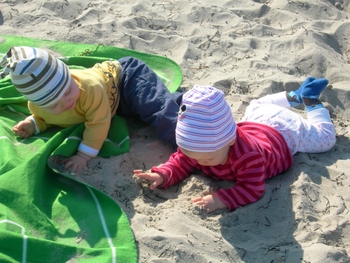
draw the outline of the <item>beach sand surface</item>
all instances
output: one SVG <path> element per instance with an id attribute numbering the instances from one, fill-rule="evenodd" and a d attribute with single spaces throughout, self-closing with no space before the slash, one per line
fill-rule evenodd
<path id="1" fill-rule="evenodd" d="M 197 172 L 184 181 L 165 190 L 150 191 L 146 183 L 136 179 L 133 175 L 133 169 L 147 169 L 166 161 L 173 150 L 167 144 L 157 138 L 153 128 L 143 125 L 131 132 L 131 151 L 125 154 L 105 159 L 97 158 L 90 162 L 88 173 L 81 175 L 78 179 L 103 191 L 120 205 L 129 218 L 139 251 L 139 262 L 169 263 L 266 262 L 317 263 L 350 262 L 350 40 L 350 0 L 312 0 L 308 1 L 280 0 L 220 0 L 156 1 L 142 0 L 116 1 L 54 0 L 18 1 L 0 1 L 0 33 L 5 34 L 72 42 L 111 45 L 169 57 L 181 66 L 183 74 L 181 89 L 188 90 L 196 84 L 213 86 L 224 91 L 235 118 L 238 122 L 250 100 L 269 94 L 297 89 L 308 76 L 329 78 L 329 87 L 321 94 L 321 99 L 329 110 L 337 132 L 337 143 L 329 152 L 320 154 L 295 154 L 293 167 L 279 176 L 267 181 L 265 194 L 259 201 L 233 211 L 222 210 L 207 214 L 191 203 L 191 199 L 213 189 L 231 186 L 231 182 L 212 181 Z M 296 109 L 299 113 L 304 115 L 303 109 Z"/>

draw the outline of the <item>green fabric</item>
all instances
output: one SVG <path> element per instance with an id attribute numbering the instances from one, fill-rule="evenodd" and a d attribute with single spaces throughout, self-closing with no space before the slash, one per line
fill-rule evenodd
<path id="1" fill-rule="evenodd" d="M 39 48 L 49 49 L 56 52 L 64 57 L 67 56 L 74 56 L 68 62 L 64 61 L 69 65 L 78 65 L 86 67 L 91 67 L 96 63 L 101 62 L 107 59 L 118 59 L 122 57 L 131 56 L 141 59 L 151 67 L 163 81 L 171 93 L 172 92 L 176 92 L 182 81 L 182 74 L 181 69 L 177 63 L 166 57 L 116 47 L 112 46 L 106 46 L 101 44 L 97 45 L 91 44 L 70 43 L 58 41 L 41 40 L 23 37 L 2 35 L 0 35 L 0 53 L 4 53 L 12 46 L 33 46 Z M 81 60 L 81 58 L 87 56 L 91 59 L 88 60 Z M 1 38 L 3 38 L 5 42 L 1 42 Z"/>
<path id="2" fill-rule="evenodd" d="M 0 81 L 0 146 L 1 150 L 0 167 L 0 262 L 108 262 L 137 262 L 138 256 L 134 236 L 130 227 L 128 219 L 125 214 L 115 202 L 102 192 L 80 182 L 70 179 L 56 169 L 47 165 L 48 158 L 53 155 L 72 155 L 77 149 L 84 127 L 82 123 L 65 129 L 51 129 L 27 139 L 22 139 L 15 137 L 11 129 L 19 121 L 25 118 L 29 113 L 26 99 L 17 92 L 8 77 Z M 181 72 L 173 61 L 166 58 L 113 47 L 48 41 L 8 36 L 0 36 L 6 40 L 0 46 L 0 53 L 4 53 L 13 45 L 26 45 L 49 49 L 66 56 L 64 60 L 71 67 L 88 67 L 107 58 L 118 58 L 129 55 L 142 59 L 159 73 L 164 81 L 168 81 L 169 89 L 176 90 L 182 77 Z M 129 143 L 126 120 L 114 116 L 108 137 L 101 150 L 99 156 L 106 157 L 127 152 L 129 148 Z M 82 55 L 87 50 L 93 50 L 88 54 L 94 56 L 73 56 L 77 54 Z"/>

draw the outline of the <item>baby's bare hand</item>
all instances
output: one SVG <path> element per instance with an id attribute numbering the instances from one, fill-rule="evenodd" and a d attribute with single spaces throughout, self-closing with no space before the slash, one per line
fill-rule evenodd
<path id="1" fill-rule="evenodd" d="M 29 120 L 23 120 L 25 121 L 21 121 L 12 128 L 12 130 L 15 134 L 17 136 L 23 138 L 28 138 L 35 133 L 35 125 Z"/>
<path id="2" fill-rule="evenodd" d="M 78 155 L 74 155 L 72 156 L 62 160 L 61 164 L 64 164 L 64 170 L 68 170 L 69 169 L 74 173 L 80 173 L 85 169 L 87 168 L 87 160 L 86 160 L 82 157 Z"/>
<path id="3" fill-rule="evenodd" d="M 164 180 L 163 176 L 157 173 L 147 172 L 143 172 L 143 170 L 134 170 L 134 174 L 138 176 L 140 178 L 148 180 L 150 183 L 150 189 L 153 190 L 158 186 L 163 184 Z"/>
<path id="4" fill-rule="evenodd" d="M 222 202 L 217 195 L 213 194 L 214 195 L 207 195 L 203 197 L 199 197 L 192 199 L 192 202 L 196 205 L 202 207 L 208 213 L 210 213 L 218 209 L 222 209 L 227 208 L 227 205 Z"/>

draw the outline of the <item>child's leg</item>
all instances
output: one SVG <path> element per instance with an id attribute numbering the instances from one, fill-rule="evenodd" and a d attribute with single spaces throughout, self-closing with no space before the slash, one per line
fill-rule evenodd
<path id="1" fill-rule="evenodd" d="M 300 130 L 300 140 L 298 150 L 299 152 L 316 153 L 324 152 L 330 150 L 334 145 L 336 141 L 336 134 L 334 125 L 331 120 L 330 115 L 328 110 L 322 107 L 311 111 L 307 112 L 307 120 L 303 120 L 303 124 Z"/>
<path id="2" fill-rule="evenodd" d="M 304 130 L 301 130 L 302 133 L 298 151 L 303 152 L 316 153 L 323 152 L 327 151 L 332 148 L 336 141 L 336 137 L 335 128 L 331 120 L 329 112 L 327 109 L 325 109 L 319 98 L 320 93 L 324 90 L 328 83 L 328 79 L 315 79 L 314 81 L 304 86 L 303 90 L 301 91 L 300 95 L 305 106 L 308 121 L 304 121 Z"/>
<path id="3" fill-rule="evenodd" d="M 124 117 L 137 116 L 143 121 L 156 128 L 157 133 L 160 138 L 168 142 L 174 147 L 176 147 L 175 134 L 175 130 L 179 108 L 182 98 L 182 93 L 176 92 L 171 94 L 169 91 L 161 80 L 152 69 L 143 62 L 135 58 L 127 57 L 119 60 L 121 67 L 121 75 L 119 88 L 120 90 L 120 102 L 118 108 L 117 114 Z"/>
<path id="4" fill-rule="evenodd" d="M 247 108 L 246 113 L 242 120 L 247 121 L 262 123 L 273 127 L 281 133 L 285 140 L 293 156 L 297 152 L 317 153 L 324 152 L 330 149 L 335 143 L 335 129 L 333 124 L 331 121 L 328 110 L 324 108 L 320 108 L 307 113 L 307 120 L 298 114 L 290 110 L 277 105 L 259 104 L 254 104 L 258 107 L 251 108 L 251 105 Z"/>
<path id="5" fill-rule="evenodd" d="M 299 152 L 318 153 L 328 151 L 335 143 L 335 129 L 330 117 L 328 110 L 324 108 L 320 100 L 318 99 L 319 95 L 324 89 L 329 81 L 325 79 L 314 79 L 304 83 L 303 88 L 298 94 L 305 106 L 307 113 L 307 121 L 299 115 L 285 108 L 280 107 L 276 105 L 270 105 L 260 102 L 277 101 L 283 101 L 283 97 L 281 93 L 264 97 L 250 104 L 247 108 L 243 120 L 250 121 L 254 121 L 267 124 L 277 129 L 284 137 L 290 149 L 292 154 Z"/>
<path id="6" fill-rule="evenodd" d="M 313 77 L 308 77 L 302 84 L 299 88 L 298 90 L 292 91 L 288 93 L 284 92 L 280 92 L 275 94 L 265 96 L 254 101 L 253 102 L 253 103 L 268 104 L 273 104 L 278 105 L 285 108 L 288 108 L 297 106 L 303 102 L 301 97 L 301 93 L 303 89 L 306 85 L 308 85 L 313 82 L 314 82 L 315 78 Z"/>
<path id="7" fill-rule="evenodd" d="M 288 93 L 284 92 L 280 92 L 275 94 L 267 95 L 261 98 L 252 101 L 251 104 L 256 104 L 254 103 L 263 104 L 274 104 L 286 108 L 294 107 L 299 105 L 299 104 L 303 103 L 302 95 L 303 91 L 309 94 L 303 97 L 308 97 L 313 99 L 318 98 L 318 96 L 327 85 L 329 80 L 325 79 L 317 79 L 313 77 L 308 77 L 296 91 L 292 91 Z"/>
<path id="8" fill-rule="evenodd" d="M 250 104 L 251 105 L 258 104 L 256 105 L 263 104 L 272 104 L 280 106 L 284 108 L 289 108 L 291 107 L 287 98 L 286 92 L 283 91 L 278 93 L 267 95 L 258 99 L 252 100 Z"/>
<path id="9" fill-rule="evenodd" d="M 335 129 L 330 117 L 329 111 L 324 107 L 319 99 L 319 95 L 326 87 L 328 83 L 328 80 L 323 78 L 315 79 L 308 78 L 312 81 L 305 81 L 302 86 L 301 90 L 298 94 L 298 100 L 304 103 L 307 114 L 307 120 L 300 117 L 300 124 L 297 133 L 294 133 L 298 141 L 296 150 L 299 152 L 318 153 L 327 151 L 333 147 L 336 141 L 336 136 Z"/>

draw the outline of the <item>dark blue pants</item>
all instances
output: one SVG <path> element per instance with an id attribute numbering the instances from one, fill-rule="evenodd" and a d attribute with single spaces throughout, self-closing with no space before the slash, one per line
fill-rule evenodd
<path id="1" fill-rule="evenodd" d="M 121 66 L 121 75 L 119 88 L 120 90 L 120 100 L 117 112 L 118 115 L 124 117 L 137 117 L 141 120 L 154 127 L 159 137 L 160 138 L 170 143 L 174 148 L 176 147 L 175 132 L 176 125 L 179 108 L 182 98 L 182 93 L 178 92 L 170 93 L 162 81 L 150 67 L 140 60 L 132 57 L 126 57 L 118 60 Z"/>

